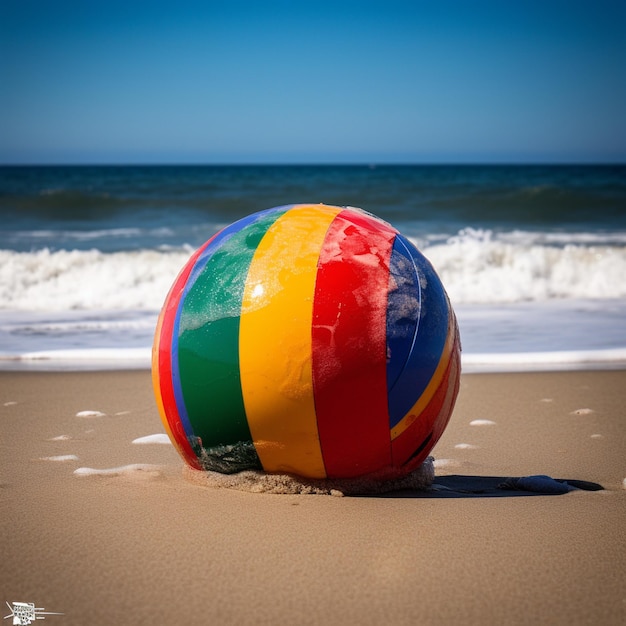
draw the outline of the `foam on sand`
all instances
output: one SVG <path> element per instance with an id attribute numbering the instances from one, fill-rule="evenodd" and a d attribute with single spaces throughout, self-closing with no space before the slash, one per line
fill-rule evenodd
<path id="1" fill-rule="evenodd" d="M 105 413 L 95 410 L 84 410 L 76 413 L 76 417 L 86 418 L 101 417 L 106 415 Z"/>
<path id="2" fill-rule="evenodd" d="M 471 421 L 470 421 L 469 425 L 472 426 L 491 426 L 496 425 L 496 422 L 491 420 L 485 419 L 476 419 Z"/>
<path id="3" fill-rule="evenodd" d="M 463 352 L 461 357 L 463 373 L 543 371 L 566 371 L 588 369 L 616 369 L 626 366 L 626 348 L 608 348 L 596 350 L 567 350 L 540 352 L 529 352 L 481 353 Z M 39 370 L 140 369 L 150 369 L 151 359 L 151 347 L 126 348 L 122 347 L 105 348 L 54 349 L 16 353 L 0 353 L 0 370 L 12 370 L 27 369 Z M 4 406 L 10 406 L 15 403 L 5 403 Z"/>
<path id="4" fill-rule="evenodd" d="M 90 476 L 129 476 L 131 477 L 143 474 L 147 476 L 156 476 L 159 472 L 162 466 L 153 464 L 130 464 L 125 466 L 103 469 L 98 469 L 86 467 L 80 467 L 73 471 L 74 475 L 83 477 Z"/>
<path id="5" fill-rule="evenodd" d="M 149 435 L 137 438 L 132 441 L 133 444 L 154 444 L 171 445 L 171 441 L 167 434 L 161 433 Z"/>
<path id="6" fill-rule="evenodd" d="M 183 477 L 196 485 L 212 488 L 225 488 L 255 493 L 285 494 L 328 495 L 334 496 L 380 494 L 404 489 L 415 490 L 426 490 L 432 485 L 434 478 L 434 465 L 432 457 L 428 457 L 416 470 L 404 477 L 385 481 L 375 477 L 363 477 L 348 479 L 308 479 L 287 474 L 268 474 L 262 471 L 248 470 L 233 474 L 224 474 L 212 471 L 196 470 L 186 465 L 183 466 Z"/>
<path id="7" fill-rule="evenodd" d="M 59 462 L 78 461 L 79 457 L 72 454 L 62 455 L 43 457 L 39 460 Z"/>
<path id="8" fill-rule="evenodd" d="M 151 348 L 145 347 L 143 348 L 96 348 L 74 349 L 55 349 L 29 352 L 13 355 L 0 355 L 0 359 L 8 361 L 29 363 L 36 362 L 48 362 L 57 363 L 60 367 L 64 365 L 80 365 L 85 368 L 91 364 L 95 366 L 123 366 L 130 369 L 141 368 L 149 368 L 151 356 Z"/>
<path id="9" fill-rule="evenodd" d="M 537 352 L 479 353 L 462 354 L 462 365 L 465 372 L 513 371 L 567 370 L 604 367 L 602 368 L 621 367 L 626 363 L 626 348 L 609 348 L 596 350 L 568 350 Z"/>

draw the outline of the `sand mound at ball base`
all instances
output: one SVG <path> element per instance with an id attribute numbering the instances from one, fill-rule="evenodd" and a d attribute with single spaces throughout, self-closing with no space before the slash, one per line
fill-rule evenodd
<path id="1" fill-rule="evenodd" d="M 434 482 L 434 457 L 428 457 L 421 465 L 412 472 L 400 478 L 384 480 L 378 477 L 367 476 L 354 478 L 330 479 L 309 479 L 287 474 L 267 473 L 255 470 L 248 470 L 233 474 L 224 474 L 213 471 L 196 470 L 186 465 L 182 468 L 184 478 L 197 485 L 213 488 L 226 488 L 255 493 L 327 495 L 339 496 L 350 495 L 369 495 L 386 493 L 403 489 L 418 490 L 427 490 Z"/>

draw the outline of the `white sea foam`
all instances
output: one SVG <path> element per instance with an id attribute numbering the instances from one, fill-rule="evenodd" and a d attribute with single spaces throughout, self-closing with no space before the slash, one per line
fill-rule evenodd
<path id="1" fill-rule="evenodd" d="M 133 444 L 167 444 L 171 445 L 171 442 L 167 434 L 162 433 L 158 433 L 137 438 L 132 441 Z"/>
<path id="2" fill-rule="evenodd" d="M 79 461 L 79 457 L 72 454 L 62 455 L 43 457 L 39 460 L 58 462 Z"/>
<path id="3" fill-rule="evenodd" d="M 517 230 L 497 233 L 497 238 L 502 241 L 520 246 L 543 245 L 557 245 L 616 246 L 621 247 L 626 246 L 626 232 L 620 231 L 595 232 L 535 231 Z M 468 229 L 461 233 L 474 232 L 493 232 L 477 229 L 473 231 Z"/>
<path id="4" fill-rule="evenodd" d="M 55 252 L 45 249 L 34 252 L 19 252 L 0 250 L 0 308 L 33 311 L 56 311 L 78 309 L 98 310 L 105 309 L 159 309 L 174 279 L 189 257 L 187 252 L 160 252 L 153 250 L 107 253 L 96 251 L 61 250 Z"/>
<path id="5" fill-rule="evenodd" d="M 88 418 L 99 417 L 105 416 L 106 414 L 102 412 L 95 410 L 84 410 L 76 413 L 76 417 Z"/>
<path id="6" fill-rule="evenodd" d="M 541 301 L 556 298 L 626 298 L 626 246 L 603 243 L 595 245 L 582 245 L 583 234 L 578 239 L 569 235 L 560 235 L 562 245 L 544 245 L 555 242 L 543 241 L 526 233 L 515 232 L 497 235 L 488 230 L 465 229 L 445 243 L 426 247 L 422 251 L 433 264 L 454 303 L 504 303 L 530 300 Z M 593 241 L 591 233 L 586 239 Z"/>
<path id="7" fill-rule="evenodd" d="M 474 426 L 491 426 L 496 425 L 496 422 L 486 419 L 477 419 L 470 421 L 469 425 Z"/>
<path id="8" fill-rule="evenodd" d="M 23 334 L 54 334 L 116 332 L 154 330 L 154 321 L 151 316 L 149 319 L 144 318 L 119 320 L 120 319 L 84 319 L 78 318 L 74 320 L 69 319 L 61 321 L 46 321 L 27 323 L 13 323 L 11 330 Z"/>
<path id="9" fill-rule="evenodd" d="M 462 353 L 462 369 L 464 373 L 504 372 L 595 369 L 613 369 L 626 367 L 626 347 L 617 349 L 544 352 L 495 353 Z M 119 348 L 103 349 L 90 348 L 71 350 L 55 350 L 9 355 L 0 353 L 0 370 L 66 370 L 149 369 L 151 365 L 151 347 L 130 349 Z"/>
<path id="10" fill-rule="evenodd" d="M 59 350 L 47 350 L 36 352 L 27 352 L 19 354 L 0 354 L 0 369 L 65 369 L 77 367 L 81 369 L 149 369 L 151 364 L 151 347 L 144 348 L 94 348 Z"/>
<path id="11" fill-rule="evenodd" d="M 139 473 L 146 473 L 153 474 L 159 471 L 162 466 L 151 464 L 130 464 L 124 466 L 102 469 L 98 469 L 86 467 L 77 468 L 73 473 L 78 476 L 109 476 L 132 475 Z"/>
<path id="12" fill-rule="evenodd" d="M 556 298 L 626 298 L 626 234 L 623 241 L 614 233 L 609 240 L 594 233 L 528 233 L 520 231 L 497 233 L 487 230 L 466 229 L 443 242 L 427 244 L 421 249 L 434 265 L 454 303 L 499 303 L 548 300 Z M 166 294 L 178 273 L 190 256 L 190 250 L 142 250 L 106 253 L 98 250 L 42 250 L 31 252 L 0 251 L 0 309 L 31 311 L 160 309 Z"/>
<path id="13" fill-rule="evenodd" d="M 559 233 L 515 231 L 505 232 L 466 229 L 453 237 L 433 236 L 422 242 L 422 250 L 433 263 L 451 298 L 459 323 L 463 347 L 462 363 L 464 372 L 624 367 L 626 363 L 626 337 L 623 332 L 626 308 L 626 233 Z M 171 251 L 145 250 L 106 253 L 95 250 L 16 252 L 0 249 L 0 369 L 149 369 L 151 349 L 158 313 L 175 278 L 188 259 L 190 251 L 179 248 Z"/>
<path id="14" fill-rule="evenodd" d="M 620 368 L 626 366 L 626 348 L 617 348 L 600 350 L 576 351 L 536 352 L 470 354 L 462 354 L 462 364 L 465 372 L 513 371 L 560 370 L 572 370 L 588 368 L 594 369 L 601 368 Z"/>

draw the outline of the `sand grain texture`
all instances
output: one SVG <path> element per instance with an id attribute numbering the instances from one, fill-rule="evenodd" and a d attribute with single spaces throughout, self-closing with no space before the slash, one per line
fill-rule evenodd
<path id="1" fill-rule="evenodd" d="M 597 372 L 479 375 L 464 375 L 455 414 L 432 456 L 447 461 L 436 468 L 437 477 L 456 475 L 473 486 L 491 477 L 539 474 L 598 482 L 607 488 L 598 492 L 579 491 L 560 496 L 513 497 L 442 492 L 425 493 L 405 491 L 378 497 L 343 497 L 260 494 L 198 486 L 183 479 L 181 462 L 172 445 L 132 445 L 135 439 L 164 432 L 155 409 L 149 372 L 61 373 L 0 373 L 0 578 L 1 602 L 25 601 L 65 615 L 46 617 L 45 625 L 150 624 L 385 625 L 398 624 L 626 624 L 626 427 L 626 371 Z M 77 468 L 111 469 L 130 466 L 135 470 L 99 475 L 74 475 Z M 78 461 L 50 462 L 43 458 L 76 454 Z M 87 419 L 76 416 L 85 409 L 104 413 Z M 470 426 L 473 420 L 493 420 L 490 426 Z"/>

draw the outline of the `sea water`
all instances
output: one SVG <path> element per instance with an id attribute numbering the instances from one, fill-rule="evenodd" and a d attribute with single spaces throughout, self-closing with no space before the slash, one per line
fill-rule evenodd
<path id="1" fill-rule="evenodd" d="M 250 213 L 275 206 L 296 203 L 319 203 L 360 207 L 383 218 L 409 237 L 433 264 L 450 296 L 461 330 L 464 371 L 487 371 L 626 366 L 626 166 L 236 166 L 0 167 L 0 369 L 148 368 L 156 318 L 171 284 L 191 253 L 222 227 Z"/>

